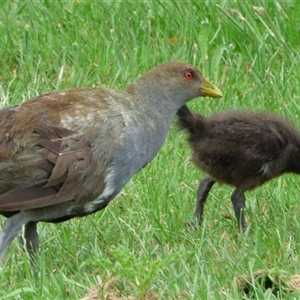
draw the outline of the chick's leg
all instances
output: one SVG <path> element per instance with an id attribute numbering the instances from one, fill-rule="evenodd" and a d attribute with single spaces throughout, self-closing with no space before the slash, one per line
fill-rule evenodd
<path id="1" fill-rule="evenodd" d="M 196 224 L 200 226 L 202 222 L 204 207 L 207 198 L 210 190 L 214 184 L 216 182 L 213 180 L 209 177 L 208 177 L 200 181 L 197 192 L 197 196 L 196 207 L 194 213 L 194 218 L 193 222 L 186 223 L 189 225 L 195 226 Z"/>
<path id="2" fill-rule="evenodd" d="M 243 229 L 244 232 L 247 228 L 247 224 L 245 218 L 245 212 L 244 214 L 245 204 L 246 199 L 244 193 L 244 192 L 238 189 L 235 189 L 231 196 L 231 199 L 235 214 L 238 223 L 238 227 Z"/>

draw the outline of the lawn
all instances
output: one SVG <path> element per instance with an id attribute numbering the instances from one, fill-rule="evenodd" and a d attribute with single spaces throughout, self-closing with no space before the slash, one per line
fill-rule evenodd
<path id="1" fill-rule="evenodd" d="M 192 217 L 198 183 L 205 175 L 195 168 L 190 160 L 190 152 L 183 132 L 179 132 L 174 122 L 164 146 L 154 160 L 134 177 L 106 209 L 85 218 L 77 218 L 59 225 L 39 223 L 41 246 L 38 254 L 36 273 L 31 272 L 29 259 L 18 240 L 14 241 L 0 267 L 0 299 L 81 299 L 93 289 L 98 291 L 98 299 L 235 299 L 246 299 L 235 280 L 244 274 L 252 275 L 258 270 L 263 269 L 289 277 L 300 273 L 300 231 L 299 178 L 294 175 L 285 175 L 247 194 L 246 215 L 250 228 L 245 234 L 238 232 L 230 201 L 231 187 L 215 185 L 206 204 L 204 225 L 200 230 L 191 230 L 184 225 Z M 206 115 L 219 111 L 233 109 L 247 109 L 273 112 L 284 117 L 300 128 L 300 39 L 300 1 L 277 2 L 265 0 L 245 1 L 164 1 L 160 0 L 138 1 L 1 1 L 0 7 L 0 107 L 16 104 L 48 91 L 74 87 L 95 86 L 122 89 L 147 70 L 165 61 L 185 61 L 198 66 L 206 77 L 220 88 L 224 95 L 222 99 L 199 98 L 190 102 L 189 107 Z M 251 293 L 253 299 L 300 299 L 300 293 L 285 293 L 281 286 L 276 296 L 258 284 Z M 6 219 L 0 216 L 1 226 Z"/>

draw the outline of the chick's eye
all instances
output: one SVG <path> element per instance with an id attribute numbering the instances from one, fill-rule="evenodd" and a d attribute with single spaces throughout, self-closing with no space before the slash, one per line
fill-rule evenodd
<path id="1" fill-rule="evenodd" d="M 191 71 L 186 71 L 184 75 L 185 78 L 188 79 L 188 80 L 193 78 L 193 75 Z"/>

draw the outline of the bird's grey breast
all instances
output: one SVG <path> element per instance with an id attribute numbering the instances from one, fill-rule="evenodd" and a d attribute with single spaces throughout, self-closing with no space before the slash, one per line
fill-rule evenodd
<path id="1" fill-rule="evenodd" d="M 115 165 L 121 167 L 122 165 L 126 169 L 126 173 L 131 176 L 151 161 L 160 149 L 167 135 L 170 124 L 161 116 L 155 112 L 147 112 L 141 108 L 137 111 L 133 112 L 124 112 L 123 116 L 125 125 L 122 136 L 122 141 L 115 161 Z"/>

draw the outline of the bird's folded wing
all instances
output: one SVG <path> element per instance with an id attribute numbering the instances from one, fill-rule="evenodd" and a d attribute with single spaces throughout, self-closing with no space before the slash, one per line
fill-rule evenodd
<path id="1" fill-rule="evenodd" d="M 65 128 L 58 126 L 48 125 L 35 129 L 35 132 L 41 136 L 37 144 L 41 147 L 38 155 L 42 157 L 37 162 L 35 166 L 49 173 L 48 178 L 32 185 L 12 190 L 0 195 L 0 211 L 16 211 L 44 207 L 74 200 L 78 193 L 82 194 L 84 188 L 81 182 L 85 169 L 91 169 L 92 164 L 92 157 L 91 148 L 86 142 L 83 137 Z"/>
<path id="2" fill-rule="evenodd" d="M 254 138 L 253 142 L 252 140 L 254 153 L 257 155 L 256 158 L 262 160 L 263 163 L 266 163 L 275 159 L 282 153 L 287 146 L 288 142 L 281 131 L 280 127 L 270 124 L 265 126 L 264 130 L 256 137 L 257 143 Z"/>

